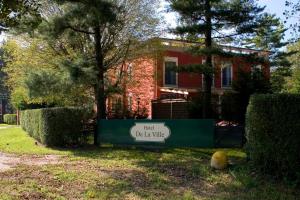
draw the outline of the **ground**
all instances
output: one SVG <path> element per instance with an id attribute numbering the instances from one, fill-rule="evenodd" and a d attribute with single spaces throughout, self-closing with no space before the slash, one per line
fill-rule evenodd
<path id="1" fill-rule="evenodd" d="M 0 171 L 0 199 L 28 199 L 32 200 L 39 199 L 159 199 L 196 199 L 207 200 L 211 199 L 224 200 L 245 200 L 249 199 L 265 200 L 282 199 L 287 200 L 300 199 L 300 191 L 291 185 L 276 182 L 269 178 L 262 178 L 249 167 L 245 159 L 245 153 L 239 149 L 226 149 L 232 164 L 227 170 L 221 171 L 212 170 L 209 166 L 210 156 L 216 149 L 172 149 L 156 151 L 105 147 L 100 148 L 90 147 L 75 150 L 69 149 L 49 149 L 37 143 L 18 127 L 13 126 L 8 128 L 0 128 L 0 164 L 7 166 Z"/>

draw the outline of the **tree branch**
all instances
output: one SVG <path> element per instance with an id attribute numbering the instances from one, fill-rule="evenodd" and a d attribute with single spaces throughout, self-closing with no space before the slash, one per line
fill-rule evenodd
<path id="1" fill-rule="evenodd" d="M 76 28 L 69 25 L 69 26 L 64 27 L 67 28 L 68 28 L 76 32 L 84 33 L 90 35 L 91 34 L 95 34 L 95 32 L 87 31 L 79 29 Z"/>

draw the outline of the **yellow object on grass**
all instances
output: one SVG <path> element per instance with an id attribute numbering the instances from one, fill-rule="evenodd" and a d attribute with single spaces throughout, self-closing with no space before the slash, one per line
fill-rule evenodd
<path id="1" fill-rule="evenodd" d="M 215 169 L 220 169 L 218 170 L 225 169 L 228 165 L 228 160 L 225 152 L 221 151 L 218 151 L 214 153 L 211 159 L 211 167 Z"/>

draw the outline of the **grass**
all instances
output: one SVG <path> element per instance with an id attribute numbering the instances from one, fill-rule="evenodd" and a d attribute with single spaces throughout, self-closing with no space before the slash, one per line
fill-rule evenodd
<path id="1" fill-rule="evenodd" d="M 59 150 L 46 148 L 35 144 L 35 141 L 19 128 L 14 127 L 9 129 L 0 129 L 0 152 L 6 152 L 31 155 L 58 154 L 63 155 L 62 163 L 53 165 L 33 166 L 21 165 L 14 169 L 0 173 L 0 199 L 55 199 L 59 200 L 68 199 L 169 199 L 191 200 L 195 199 L 208 200 L 246 200 L 259 199 L 270 200 L 290 200 L 299 199 L 300 190 L 259 176 L 247 166 L 244 151 L 237 149 L 226 149 L 232 164 L 227 170 L 221 171 L 212 170 L 209 166 L 209 158 L 216 149 L 172 149 L 157 151 L 145 151 L 136 149 L 104 148 L 89 148 L 78 150 Z"/>
<path id="2" fill-rule="evenodd" d="M 20 127 L 12 126 L 6 126 L 11 128 L 1 129 L 0 130 L 0 150 L 1 152 L 18 154 L 68 154 L 68 152 L 67 151 L 63 151 L 55 150 L 41 146 L 42 145 L 37 145 L 36 141 L 25 133 Z M 5 125 L 2 125 L 3 128 Z"/>

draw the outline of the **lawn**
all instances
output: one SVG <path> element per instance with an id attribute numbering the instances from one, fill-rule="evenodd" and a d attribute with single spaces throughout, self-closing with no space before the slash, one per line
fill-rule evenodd
<path id="1" fill-rule="evenodd" d="M 172 149 L 156 151 L 104 147 L 100 148 L 88 147 L 79 150 L 65 149 L 54 149 L 46 148 L 38 144 L 17 126 L 7 129 L 0 129 L 0 152 L 12 153 L 21 155 L 38 157 L 47 154 L 56 154 L 61 155 L 61 162 L 53 165 L 43 165 L 37 166 L 19 165 L 15 168 L 0 173 L 0 199 L 165 199 L 169 200 L 178 199 L 197 199 L 206 200 L 210 199 L 227 200 L 245 200 L 249 199 L 266 200 L 282 199 L 286 200 L 299 199 L 300 191 L 289 185 L 275 182 L 270 179 L 260 177 L 252 170 L 247 165 L 243 151 L 238 149 L 226 149 L 232 163 L 228 170 L 220 171 L 212 170 L 209 166 L 209 159 L 215 149 Z"/>

